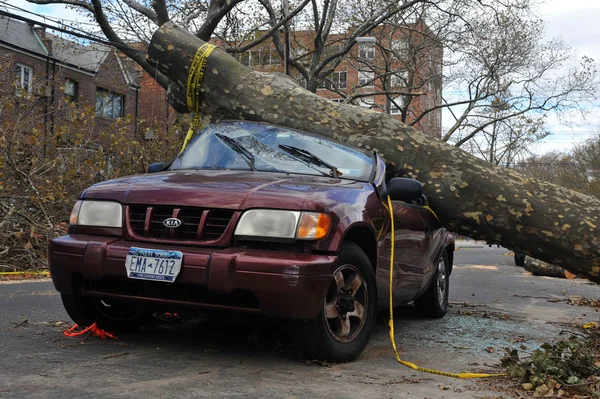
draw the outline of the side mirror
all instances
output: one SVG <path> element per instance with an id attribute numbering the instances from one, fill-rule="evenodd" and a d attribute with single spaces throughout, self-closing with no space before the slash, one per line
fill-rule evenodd
<path id="1" fill-rule="evenodd" d="M 160 172 L 166 169 L 170 164 L 171 163 L 165 162 L 159 162 L 157 163 L 153 163 L 148 167 L 147 172 L 148 173 L 155 173 Z"/>
<path id="2" fill-rule="evenodd" d="M 398 178 L 400 177 L 391 179 L 389 183 L 386 184 L 387 192 L 392 200 L 397 200 L 409 203 L 421 200 L 423 194 L 421 181 L 408 178 Z"/>

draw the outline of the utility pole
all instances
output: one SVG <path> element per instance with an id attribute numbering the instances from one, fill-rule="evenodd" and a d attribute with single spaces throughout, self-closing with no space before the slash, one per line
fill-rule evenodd
<path id="1" fill-rule="evenodd" d="M 284 23 L 284 40 L 285 44 L 284 55 L 284 72 L 286 75 L 290 75 L 290 38 L 289 21 Z M 282 0 L 283 12 L 283 18 L 286 18 L 289 14 L 289 0 Z"/>

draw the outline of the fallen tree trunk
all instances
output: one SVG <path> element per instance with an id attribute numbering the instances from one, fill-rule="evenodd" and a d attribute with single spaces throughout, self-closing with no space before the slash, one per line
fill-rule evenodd
<path id="1" fill-rule="evenodd" d="M 531 258 L 527 258 L 524 265 L 524 269 L 537 276 L 545 276 L 552 277 L 565 278 L 565 271 L 562 267 L 551 264 L 535 259 Z"/>
<path id="2" fill-rule="evenodd" d="M 243 66 L 233 58 L 217 48 L 208 59 L 200 92 L 200 112 L 207 120 L 242 119 L 265 122 L 308 131 L 368 149 L 377 150 L 386 160 L 390 174 L 415 178 L 421 180 L 432 207 L 448 229 L 477 239 L 495 243 L 556 265 L 600 283 L 600 236 L 598 228 L 599 200 L 564 188 L 523 176 L 511 170 L 494 166 L 457 148 L 426 136 L 385 114 L 349 105 L 339 105 L 303 89 L 287 78 L 279 75 L 256 72 Z M 189 113 L 185 92 L 191 64 L 197 49 L 205 43 L 170 22 L 161 26 L 154 34 L 149 47 L 148 57 L 171 82 L 170 100 L 176 109 Z"/>

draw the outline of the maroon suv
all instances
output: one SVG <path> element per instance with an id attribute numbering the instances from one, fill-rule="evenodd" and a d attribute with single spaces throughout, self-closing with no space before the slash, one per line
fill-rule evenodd
<path id="1" fill-rule="evenodd" d="M 282 127 L 242 121 L 229 121 L 209 126 L 171 163 L 152 164 L 147 174 L 121 178 L 97 184 L 84 191 L 72 210 L 68 235 L 51 241 L 49 248 L 49 264 L 54 285 L 61 294 L 66 311 L 77 324 L 88 325 L 96 321 L 100 327 L 113 331 L 134 330 L 146 323 L 153 312 L 215 310 L 260 314 L 290 320 L 291 335 L 306 357 L 335 362 L 355 359 L 367 345 L 377 311 L 389 305 L 389 264 L 391 236 L 387 195 L 393 200 L 395 254 L 393 279 L 394 303 L 398 305 L 413 301 L 418 311 L 427 317 L 443 317 L 448 307 L 448 278 L 451 272 L 454 246 L 453 238 L 424 206 L 427 201 L 417 180 L 397 178 L 386 181 L 385 164 L 376 153 L 362 151 L 319 137 Z"/>

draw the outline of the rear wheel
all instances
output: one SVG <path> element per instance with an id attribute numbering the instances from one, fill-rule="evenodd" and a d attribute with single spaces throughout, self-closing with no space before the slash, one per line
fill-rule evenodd
<path id="1" fill-rule="evenodd" d="M 334 362 L 352 361 L 357 358 L 367 345 L 375 319 L 376 301 L 376 288 L 374 271 L 367 256 L 355 243 L 344 243 L 338 254 L 338 266 L 333 275 L 321 312 L 317 318 L 310 320 L 298 320 L 291 323 L 291 336 L 304 357 L 321 361 Z"/>
<path id="2" fill-rule="evenodd" d="M 526 255 L 522 253 L 515 252 L 514 255 L 514 259 L 516 267 L 517 266 L 523 267 L 525 262 L 525 257 Z"/>
<path id="3" fill-rule="evenodd" d="M 88 326 L 96 322 L 98 327 L 111 332 L 120 332 L 135 331 L 150 320 L 151 314 L 142 313 L 132 310 L 117 302 L 85 296 L 77 294 L 69 294 L 61 293 L 61 297 L 66 311 L 74 322 L 81 326 Z"/>
<path id="4" fill-rule="evenodd" d="M 423 295 L 415 300 L 415 306 L 418 312 L 422 316 L 432 318 L 442 318 L 447 313 L 449 293 L 449 263 L 446 251 L 444 251 L 436 263 L 436 269 L 433 278 L 433 280 L 428 288 Z"/>

